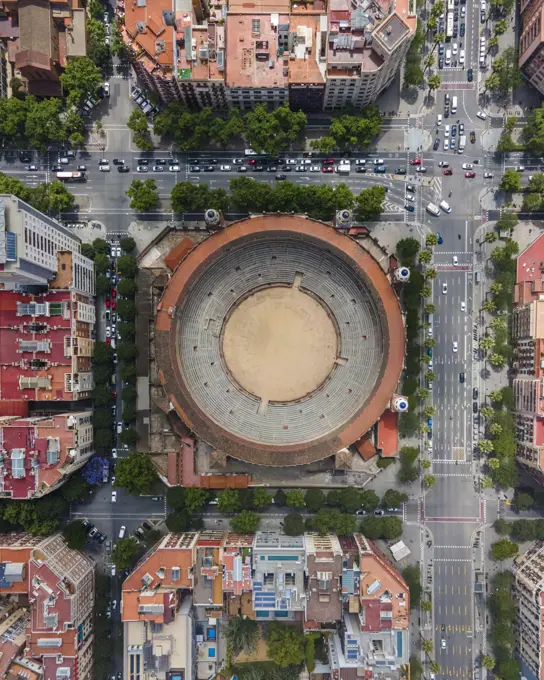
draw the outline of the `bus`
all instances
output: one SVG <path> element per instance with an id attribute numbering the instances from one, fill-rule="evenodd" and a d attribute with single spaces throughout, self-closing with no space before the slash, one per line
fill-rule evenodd
<path id="1" fill-rule="evenodd" d="M 453 13 L 454 13 L 455 3 L 454 5 L 454 0 L 448 0 L 447 5 L 447 11 Z"/>
<path id="2" fill-rule="evenodd" d="M 84 172 L 74 171 L 76 172 L 65 171 L 56 172 L 56 179 L 63 181 L 85 181 L 86 177 Z"/>
<path id="3" fill-rule="evenodd" d="M 260 155 L 252 149 L 250 148 L 249 148 L 244 151 L 245 156 L 255 156 Z"/>
<path id="4" fill-rule="evenodd" d="M 447 16 L 446 37 L 446 39 L 451 39 L 453 35 L 454 16 L 453 13 L 449 12 Z"/>

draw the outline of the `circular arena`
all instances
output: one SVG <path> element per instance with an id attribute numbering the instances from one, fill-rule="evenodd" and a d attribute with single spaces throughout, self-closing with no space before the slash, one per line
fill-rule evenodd
<path id="1" fill-rule="evenodd" d="M 329 456 L 359 439 L 379 418 L 397 387 L 404 356 L 404 328 L 397 297 L 382 269 L 372 257 L 353 240 L 322 223 L 301 217 L 275 215 L 245 219 L 213 234 L 187 255 L 173 274 L 158 308 L 155 332 L 156 359 L 162 383 L 171 403 L 186 424 L 209 444 L 235 458 L 262 465 L 285 466 L 306 464 Z"/>

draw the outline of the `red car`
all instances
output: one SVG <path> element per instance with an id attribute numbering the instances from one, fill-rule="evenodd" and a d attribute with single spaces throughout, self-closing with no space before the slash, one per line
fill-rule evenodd
<path id="1" fill-rule="evenodd" d="M 323 165 L 330 165 L 335 163 L 334 159 L 327 159 L 322 161 Z"/>
<path id="2" fill-rule="evenodd" d="M 110 298 L 111 297 L 107 296 L 105 301 L 106 307 L 106 308 L 110 308 Z"/>
<path id="3" fill-rule="evenodd" d="M 111 338 L 107 337 L 109 338 L 106 338 L 106 342 L 107 344 L 111 344 Z"/>
<path id="4" fill-rule="evenodd" d="M 112 300 L 111 305 L 111 309 L 114 310 L 116 309 L 116 304 L 115 300 Z"/>
<path id="5" fill-rule="evenodd" d="M 112 391 L 111 393 L 113 397 L 116 397 L 117 396 L 117 392 L 116 391 Z"/>
<path id="6" fill-rule="evenodd" d="M 322 172 L 325 173 L 332 173 L 334 170 L 333 166 L 329 165 L 327 166 L 322 167 Z"/>
<path id="7" fill-rule="evenodd" d="M 410 160 L 410 165 L 421 165 L 421 159 L 419 158 L 415 159 Z"/>
<path id="8" fill-rule="evenodd" d="M 256 164 L 256 160 L 254 159 L 249 159 L 248 161 L 248 165 L 254 165 Z"/>
<path id="9" fill-rule="evenodd" d="M 454 172 L 450 169 L 445 169 L 444 171 L 443 169 L 443 174 L 447 176 L 451 176 L 453 173 Z"/>
<path id="10" fill-rule="evenodd" d="M 476 177 L 476 173 L 473 171 L 469 172 L 466 172 L 465 174 L 465 178 L 474 178 Z"/>
<path id="11" fill-rule="evenodd" d="M 116 298 L 116 290 L 114 287 L 111 292 L 111 296 L 112 298 Z"/>

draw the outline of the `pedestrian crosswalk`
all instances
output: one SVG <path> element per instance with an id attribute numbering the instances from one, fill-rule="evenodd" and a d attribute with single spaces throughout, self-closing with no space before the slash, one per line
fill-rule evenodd
<path id="1" fill-rule="evenodd" d="M 430 185 L 434 191 L 440 195 L 442 194 L 442 177 L 440 176 L 434 176 L 431 181 Z"/>

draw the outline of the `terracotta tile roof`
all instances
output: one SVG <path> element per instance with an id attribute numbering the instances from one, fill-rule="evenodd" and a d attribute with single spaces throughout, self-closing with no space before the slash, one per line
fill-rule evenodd
<path id="1" fill-rule="evenodd" d="M 398 413 L 386 409 L 382 414 L 378 423 L 377 445 L 382 457 L 390 457 L 397 456 L 399 448 L 398 429 Z"/>
<path id="2" fill-rule="evenodd" d="M 367 461 L 377 454 L 376 448 L 372 442 L 369 435 L 365 435 L 362 439 L 358 440 L 354 445 L 357 451 L 363 459 L 363 460 Z"/>

